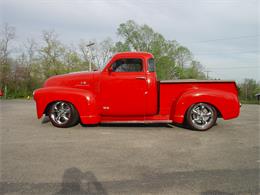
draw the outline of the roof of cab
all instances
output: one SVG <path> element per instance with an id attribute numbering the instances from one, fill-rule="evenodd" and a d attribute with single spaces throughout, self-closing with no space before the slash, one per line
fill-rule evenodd
<path id="1" fill-rule="evenodd" d="M 153 56 L 151 53 L 147 52 L 118 52 L 120 53 L 116 53 L 113 57 L 118 57 L 116 58 L 121 57 L 140 57 L 140 56 L 148 58 L 154 57 Z"/>

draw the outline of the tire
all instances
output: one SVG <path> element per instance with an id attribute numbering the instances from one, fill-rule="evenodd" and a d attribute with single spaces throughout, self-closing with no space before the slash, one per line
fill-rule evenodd
<path id="1" fill-rule="evenodd" d="M 66 128 L 74 126 L 78 124 L 79 120 L 79 116 L 78 112 L 72 104 L 68 102 L 62 101 L 59 101 L 52 103 L 48 111 L 48 115 L 52 124 L 56 127 L 62 128 Z"/>
<path id="2" fill-rule="evenodd" d="M 205 131 L 209 129 L 213 126 L 215 125 L 217 118 L 217 113 L 216 109 L 212 105 L 205 103 L 196 103 L 198 104 L 193 104 L 188 110 L 186 114 L 186 122 L 191 129 L 202 131 Z"/>

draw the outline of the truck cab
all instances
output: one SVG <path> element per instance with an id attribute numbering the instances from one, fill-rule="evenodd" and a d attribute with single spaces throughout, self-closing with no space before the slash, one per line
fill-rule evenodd
<path id="1" fill-rule="evenodd" d="M 100 91 L 102 106 L 102 115 L 107 116 L 136 116 L 155 115 L 157 112 L 158 95 L 157 88 L 157 84 L 155 68 L 154 59 L 152 55 L 148 53 L 121 53 L 120 55 L 116 55 L 107 65 L 101 73 L 100 82 Z"/>

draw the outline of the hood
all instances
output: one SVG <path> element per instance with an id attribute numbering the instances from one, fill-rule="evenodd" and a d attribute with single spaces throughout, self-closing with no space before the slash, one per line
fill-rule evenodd
<path id="1" fill-rule="evenodd" d="M 100 72 L 98 71 L 92 72 L 88 72 L 85 71 L 81 72 L 75 72 L 61 75 L 53 76 L 46 80 L 44 84 L 44 87 L 53 87 L 62 86 L 71 87 L 80 88 L 92 85 L 98 76 L 99 78 Z"/>

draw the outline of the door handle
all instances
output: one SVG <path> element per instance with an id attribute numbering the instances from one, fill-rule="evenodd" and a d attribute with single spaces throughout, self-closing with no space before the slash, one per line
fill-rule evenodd
<path id="1" fill-rule="evenodd" d="M 146 78 L 142 76 L 138 76 L 140 77 L 136 77 L 136 79 L 141 80 L 146 80 Z"/>

